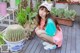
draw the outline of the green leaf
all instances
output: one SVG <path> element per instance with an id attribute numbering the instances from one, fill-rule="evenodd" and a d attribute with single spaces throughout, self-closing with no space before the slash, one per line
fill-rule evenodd
<path id="1" fill-rule="evenodd" d="M 38 9 L 40 5 L 40 2 L 36 2 L 35 6 L 33 10 L 36 12 L 38 12 Z"/>
<path id="2" fill-rule="evenodd" d="M 24 25 L 26 22 L 27 18 L 25 17 L 27 17 L 26 13 L 24 9 L 22 9 L 18 12 L 17 13 L 17 18 L 16 18 L 19 24 Z"/>
<path id="3" fill-rule="evenodd" d="M 26 14 L 28 14 L 32 11 L 31 10 L 30 6 L 27 6 L 26 9 Z"/>
<path id="4" fill-rule="evenodd" d="M 0 35 L 0 45 L 1 45 L 5 44 L 5 40 L 4 42 L 3 37 L 1 33 Z"/>

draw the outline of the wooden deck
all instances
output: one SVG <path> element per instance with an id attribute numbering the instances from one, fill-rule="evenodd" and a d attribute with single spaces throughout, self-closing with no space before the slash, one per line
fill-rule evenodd
<path id="1" fill-rule="evenodd" d="M 47 50 L 49 51 L 44 50 L 43 46 L 40 39 L 36 36 L 34 39 L 26 41 L 26 44 L 25 44 L 23 49 L 22 49 L 20 53 L 80 53 L 80 43 L 79 45 L 80 41 L 80 17 L 78 17 L 74 23 L 72 27 L 65 26 L 61 25 L 61 27 L 63 31 L 63 42 L 62 47 L 54 50 Z M 1 26 L 0 31 L 2 28 Z"/>
<path id="2" fill-rule="evenodd" d="M 63 31 L 63 42 L 62 47 L 54 50 L 49 50 L 47 51 L 43 49 L 43 46 L 40 39 L 37 37 L 34 38 L 34 39 L 26 41 L 26 43 L 22 51 L 20 52 L 23 53 L 80 53 L 80 43 L 79 45 L 80 41 L 80 17 L 78 17 L 74 23 L 72 27 L 65 26 L 61 25 L 61 27 Z"/>

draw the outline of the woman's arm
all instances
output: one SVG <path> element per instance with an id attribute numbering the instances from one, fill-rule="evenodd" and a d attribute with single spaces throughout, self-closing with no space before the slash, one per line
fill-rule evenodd
<path id="1" fill-rule="evenodd" d="M 44 34 L 45 34 L 45 30 L 43 30 L 38 27 L 35 29 L 35 31 L 37 35 Z"/>

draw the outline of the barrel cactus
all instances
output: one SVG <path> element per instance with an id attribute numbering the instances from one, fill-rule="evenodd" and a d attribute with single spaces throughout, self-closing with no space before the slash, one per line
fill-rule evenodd
<path id="1" fill-rule="evenodd" d="M 3 34 L 5 34 L 3 36 L 5 40 L 13 42 L 23 40 L 25 37 L 25 31 L 23 27 L 19 25 L 12 25 L 8 26 Z"/>

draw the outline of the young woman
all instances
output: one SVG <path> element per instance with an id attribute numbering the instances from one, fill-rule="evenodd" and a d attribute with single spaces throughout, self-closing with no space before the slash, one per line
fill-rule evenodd
<path id="1" fill-rule="evenodd" d="M 51 11 L 52 4 L 48 3 L 49 2 L 45 2 L 41 4 L 38 11 L 38 14 L 36 18 L 38 24 L 35 30 L 36 33 L 38 37 L 45 41 L 44 43 L 43 41 L 43 45 L 45 45 L 44 48 L 44 49 L 48 50 L 49 49 L 54 49 L 57 47 L 55 46 L 60 47 L 61 47 L 62 43 L 62 38 L 63 38 L 62 34 L 62 30 L 59 25 L 57 21 L 55 16 L 51 15 L 50 11 Z"/>

